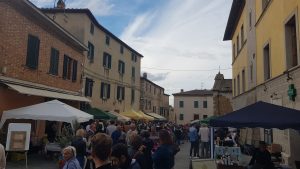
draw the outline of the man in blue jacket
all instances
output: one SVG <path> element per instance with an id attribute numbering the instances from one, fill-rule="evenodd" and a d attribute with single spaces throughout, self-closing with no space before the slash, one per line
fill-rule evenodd
<path id="1" fill-rule="evenodd" d="M 191 142 L 190 153 L 190 158 L 192 158 L 192 153 L 194 150 L 194 157 L 196 157 L 197 153 L 197 149 L 196 151 L 197 146 L 197 142 L 199 138 L 198 133 L 194 125 L 192 125 L 189 129 L 189 135 L 188 133 L 190 144 Z"/>

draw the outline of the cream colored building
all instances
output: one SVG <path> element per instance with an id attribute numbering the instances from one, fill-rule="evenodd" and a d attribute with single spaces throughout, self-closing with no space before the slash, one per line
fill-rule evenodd
<path id="1" fill-rule="evenodd" d="M 147 73 L 145 73 L 144 72 L 143 77 L 140 78 L 141 88 L 141 101 L 140 108 L 143 112 L 148 113 L 155 113 L 165 117 L 168 119 L 169 119 L 169 95 L 165 94 L 164 92 L 164 88 L 154 83 L 147 78 Z"/>
<path id="2" fill-rule="evenodd" d="M 71 33 L 88 47 L 89 51 L 85 53 L 85 64 L 80 66 L 84 66 L 84 71 L 81 76 L 83 79 L 83 87 L 81 91 L 92 101 L 90 106 L 99 108 L 105 111 L 109 111 L 113 110 L 117 112 L 122 112 L 132 109 L 139 110 L 140 102 L 140 69 L 142 55 L 129 46 L 102 26 L 98 22 L 89 9 L 62 9 L 55 8 L 51 9 L 42 9 L 43 12 L 65 29 Z"/>
<path id="3" fill-rule="evenodd" d="M 300 0 L 234 0 L 232 6 L 224 36 L 224 40 L 231 40 L 233 53 L 232 57 L 233 83 L 233 109 L 236 110 L 245 107 L 258 101 L 262 101 L 300 110 L 300 100 L 296 93 L 296 97 L 289 97 L 288 92 L 290 88 L 300 90 L 299 47 L 299 14 Z M 265 130 L 260 128 L 252 130 L 248 129 L 248 135 L 244 137 L 243 143 L 254 144 L 258 144 L 258 141 L 263 140 L 271 144 L 272 143 L 280 144 L 282 147 L 283 162 L 295 168 L 295 160 L 300 160 L 300 146 L 299 148 L 300 137 L 299 132 L 292 130 Z"/>
<path id="4" fill-rule="evenodd" d="M 177 124 L 185 124 L 189 123 L 194 120 L 200 119 L 201 120 L 203 119 L 214 115 L 213 93 L 211 90 L 193 90 L 184 92 L 183 90 L 180 91 L 182 92 L 173 94 L 174 98 L 174 108 L 175 120 Z"/>

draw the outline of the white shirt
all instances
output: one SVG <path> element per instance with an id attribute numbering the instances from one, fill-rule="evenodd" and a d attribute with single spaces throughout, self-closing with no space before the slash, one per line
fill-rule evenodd
<path id="1" fill-rule="evenodd" d="M 6 165 L 6 161 L 5 152 L 4 148 L 2 144 L 0 144 L 0 169 L 5 169 Z"/>
<path id="2" fill-rule="evenodd" d="M 108 131 L 106 131 L 108 135 L 110 135 L 111 137 L 112 133 L 118 128 L 114 125 L 109 125 L 106 130 Z"/>
<path id="3" fill-rule="evenodd" d="M 209 128 L 207 127 L 201 127 L 199 130 L 199 134 L 201 137 L 201 142 L 209 142 L 209 136 L 210 136 L 209 132 Z"/>

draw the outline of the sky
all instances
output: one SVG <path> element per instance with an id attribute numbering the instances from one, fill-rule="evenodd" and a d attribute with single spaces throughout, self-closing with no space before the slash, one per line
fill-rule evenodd
<path id="1" fill-rule="evenodd" d="M 147 73 L 150 80 L 164 88 L 166 94 L 178 93 L 182 89 L 185 91 L 197 89 L 212 89 L 215 75 L 220 71 L 224 74 L 226 79 L 231 78 L 231 54 L 231 45 L 230 41 L 223 41 L 224 34 L 231 6 L 232 0 L 66 0 L 66 8 L 89 8 L 95 16 L 99 23 L 127 44 L 144 56 L 141 62 L 141 71 Z M 39 7 L 52 8 L 57 0 L 30 0 Z M 169 103 L 173 105 L 173 98 L 171 97 Z"/>

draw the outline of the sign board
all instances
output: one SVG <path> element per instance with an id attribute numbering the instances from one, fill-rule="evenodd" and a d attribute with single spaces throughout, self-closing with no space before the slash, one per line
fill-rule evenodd
<path id="1" fill-rule="evenodd" d="M 10 123 L 8 127 L 7 139 L 6 144 L 6 151 L 25 151 L 29 150 L 30 137 L 31 129 L 31 124 L 25 123 Z"/>

